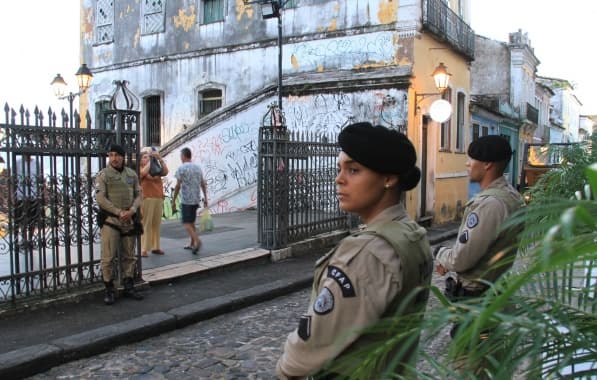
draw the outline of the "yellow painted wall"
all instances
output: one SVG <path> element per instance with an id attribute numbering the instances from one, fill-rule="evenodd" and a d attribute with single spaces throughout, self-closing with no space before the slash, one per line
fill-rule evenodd
<path id="1" fill-rule="evenodd" d="M 465 102 L 464 147 L 465 152 L 469 142 L 470 117 L 468 109 L 468 104 L 470 100 L 470 72 L 468 63 L 465 58 L 451 50 L 449 46 L 436 40 L 428 34 L 423 33 L 415 39 L 413 73 L 409 95 L 409 136 L 415 144 L 419 155 L 421 151 L 422 115 L 429 114 L 429 108 L 434 100 L 440 99 L 439 95 L 416 99 L 416 94 L 438 93 L 431 75 L 435 68 L 442 62 L 447 66 L 448 71 L 452 76 L 450 82 L 453 110 L 451 118 L 452 122 L 451 151 L 443 152 L 439 150 L 440 132 L 440 124 L 433 121 L 429 122 L 428 139 L 428 159 L 427 194 L 432 194 L 432 203 L 427 196 L 427 210 L 434 215 L 433 223 L 443 223 L 453 220 L 458 220 L 461 216 L 460 210 L 467 200 L 468 194 L 468 180 L 465 174 L 467 155 L 462 152 L 455 152 L 457 113 L 457 92 L 463 92 L 466 96 Z M 415 208 L 419 214 L 419 201 L 417 196 Z M 418 99 L 417 111 L 414 104 Z M 419 157 L 419 164 L 423 159 Z"/>

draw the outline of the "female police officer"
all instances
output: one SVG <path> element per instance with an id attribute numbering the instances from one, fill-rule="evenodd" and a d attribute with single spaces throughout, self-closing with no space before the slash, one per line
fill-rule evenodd
<path id="1" fill-rule="evenodd" d="M 333 249 L 316 263 L 312 295 L 307 313 L 301 317 L 298 328 L 288 336 L 282 357 L 278 361 L 276 371 L 280 379 L 302 378 L 315 374 L 325 368 L 328 374 L 321 378 L 343 377 L 351 373 L 350 364 L 339 359 L 372 342 L 373 337 L 361 331 L 387 316 L 395 315 L 400 305 L 400 313 L 423 312 L 429 295 L 425 288 L 430 284 L 433 262 L 425 230 L 410 219 L 400 201 L 401 193 L 415 187 L 420 179 L 420 170 L 415 166 L 416 154 L 414 147 L 403 133 L 367 123 L 355 123 L 344 128 L 338 138 L 342 150 L 338 156 L 337 195 L 341 209 L 359 215 L 367 228 L 345 238 Z M 396 371 L 405 375 L 407 364 L 412 362 L 418 339 L 417 335 L 406 349 L 407 354 Z M 406 297 L 416 288 L 421 289 L 417 297 Z"/>

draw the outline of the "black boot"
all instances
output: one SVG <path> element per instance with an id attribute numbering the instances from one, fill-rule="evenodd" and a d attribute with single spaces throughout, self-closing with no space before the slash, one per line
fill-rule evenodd
<path id="1" fill-rule="evenodd" d="M 106 305 L 110 305 L 114 304 L 115 300 L 115 290 L 114 286 L 113 281 L 105 282 L 104 280 L 105 290 L 104 302 Z"/>
<path id="2" fill-rule="evenodd" d="M 133 280 L 131 277 L 126 277 L 128 278 L 124 278 L 124 290 L 123 295 L 126 297 L 131 298 L 137 300 L 143 300 L 144 297 L 140 294 L 138 293 L 134 287 Z"/>

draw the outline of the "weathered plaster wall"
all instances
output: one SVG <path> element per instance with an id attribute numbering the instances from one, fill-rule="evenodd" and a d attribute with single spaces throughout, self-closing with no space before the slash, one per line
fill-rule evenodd
<path id="1" fill-rule="evenodd" d="M 473 95 L 480 94 L 510 95 L 510 85 L 511 81 L 510 74 L 510 55 L 505 43 L 487 38 L 482 36 L 476 35 L 475 40 L 475 59 L 471 64 L 471 92 Z"/>
<path id="2" fill-rule="evenodd" d="M 427 153 L 427 173 L 423 173 L 427 182 L 426 194 L 420 194 L 418 202 L 425 196 L 426 209 L 425 213 L 434 217 L 434 223 L 441 223 L 458 219 L 457 204 L 466 204 L 467 196 L 467 189 L 466 156 L 465 152 L 470 140 L 470 117 L 468 106 L 470 99 L 470 80 L 471 74 L 468 63 L 460 56 L 453 52 L 440 42 L 426 35 L 416 39 L 414 51 L 414 77 L 412 81 L 412 86 L 418 94 L 436 94 L 437 90 L 431 74 L 437 65 L 442 62 L 447 66 L 448 72 L 452 74 L 450 85 L 450 90 L 452 94 L 451 137 L 450 151 L 440 151 L 440 141 L 441 125 L 431 119 L 428 124 Z M 457 115 L 457 95 L 459 91 L 465 94 L 464 127 L 464 152 L 457 152 L 455 148 Z M 434 101 L 440 98 L 437 94 L 424 98 L 420 96 L 417 100 L 417 109 L 412 108 L 411 113 L 413 117 L 410 125 L 414 125 L 415 134 L 422 129 L 422 115 L 429 115 L 429 108 Z M 414 141 L 421 144 L 422 139 L 415 135 Z M 420 144 L 417 150 L 421 152 L 423 148 Z M 415 104 L 415 97 L 410 101 Z"/>

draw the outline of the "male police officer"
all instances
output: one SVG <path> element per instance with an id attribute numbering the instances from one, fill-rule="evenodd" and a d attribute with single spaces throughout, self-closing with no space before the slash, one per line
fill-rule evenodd
<path id="1" fill-rule="evenodd" d="M 500 136 L 492 135 L 479 138 L 471 143 L 467 152 L 470 158 L 466 163 L 470 180 L 480 184 L 481 191 L 467 203 L 462 223 L 459 230 L 457 240 L 453 247 L 440 247 L 436 256 L 436 271 L 442 276 L 449 271 L 456 272 L 457 278 L 447 277 L 446 282 L 446 295 L 454 299 L 465 297 L 478 297 L 488 288 L 487 283 L 492 283 L 512 265 L 496 265 L 497 262 L 516 253 L 516 233 L 510 231 L 499 234 L 501 224 L 515 211 L 524 205 L 521 196 L 507 181 L 503 174 L 512 154 L 509 142 Z"/>
<path id="2" fill-rule="evenodd" d="M 135 223 L 135 214 L 141 205 L 142 195 L 138 177 L 134 170 L 124 166 L 124 160 L 125 152 L 122 146 L 113 144 L 108 153 L 109 163 L 107 167 L 99 172 L 96 178 L 96 200 L 105 218 L 101 227 L 101 266 L 104 283 L 106 288 L 104 302 L 108 305 L 115 303 L 115 291 L 113 281 L 113 259 L 120 248 L 121 255 L 120 259 L 122 266 L 124 281 L 124 296 L 138 300 L 144 299 L 134 288 L 133 279 L 136 261 L 135 248 L 136 235 L 140 233 Z"/>

